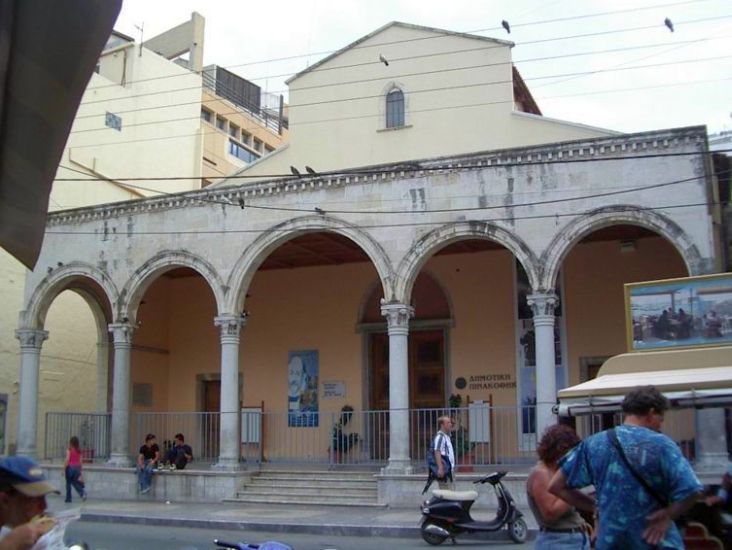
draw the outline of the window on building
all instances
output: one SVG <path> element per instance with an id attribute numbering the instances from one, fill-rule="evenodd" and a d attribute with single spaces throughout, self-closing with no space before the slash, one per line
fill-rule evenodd
<path id="1" fill-rule="evenodd" d="M 216 118 L 216 127 L 221 130 L 225 131 L 226 127 L 226 119 L 222 117 L 217 115 Z"/>
<path id="2" fill-rule="evenodd" d="M 268 154 L 273 152 L 274 150 L 274 148 L 266 144 L 265 145 L 265 152 Z"/>
<path id="3" fill-rule="evenodd" d="M 253 146 L 256 151 L 261 152 L 262 152 L 263 148 L 263 142 L 260 140 L 256 138 L 255 137 L 253 141 L 254 145 Z"/>
<path id="4" fill-rule="evenodd" d="M 245 162 L 249 163 L 253 162 L 259 158 L 259 155 L 249 150 L 240 144 L 230 139 L 229 142 L 229 148 L 228 152 L 233 156 Z"/>
<path id="5" fill-rule="evenodd" d="M 210 110 L 203 108 L 201 110 L 201 119 L 205 121 L 206 122 L 211 123 L 213 119 L 213 114 Z"/>
<path id="6" fill-rule="evenodd" d="M 106 112 L 105 117 L 105 126 L 121 131 L 122 121 L 121 117 L 109 112 Z"/>
<path id="7" fill-rule="evenodd" d="M 240 141 L 245 144 L 247 145 L 251 145 L 251 135 L 246 132 L 242 130 L 241 134 L 241 138 Z"/>
<path id="8" fill-rule="evenodd" d="M 240 128 L 234 124 L 230 123 L 229 126 L 229 135 L 233 137 L 234 139 L 238 140 L 239 136 Z"/>
<path id="9" fill-rule="evenodd" d="M 386 97 L 386 128 L 396 128 L 403 127 L 405 123 L 404 93 L 400 90 L 395 88 L 388 93 Z"/>

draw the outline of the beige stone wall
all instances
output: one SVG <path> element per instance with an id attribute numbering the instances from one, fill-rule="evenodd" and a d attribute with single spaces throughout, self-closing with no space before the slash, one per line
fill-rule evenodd
<path id="1" fill-rule="evenodd" d="M 511 47 L 508 43 L 437 34 L 423 29 L 407 28 L 396 25 L 388 28 L 290 82 L 289 97 L 291 130 L 289 147 L 247 169 L 249 175 L 272 174 L 288 174 L 291 164 L 303 172 L 306 165 L 322 171 L 475 152 L 489 150 L 611 135 L 612 131 L 514 112 L 511 58 Z M 385 130 L 385 95 L 395 86 L 405 93 L 405 127 Z M 378 62 L 380 53 L 391 61 L 388 67 Z"/>

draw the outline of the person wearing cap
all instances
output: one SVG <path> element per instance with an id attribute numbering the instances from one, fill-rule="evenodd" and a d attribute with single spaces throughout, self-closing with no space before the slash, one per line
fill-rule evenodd
<path id="1" fill-rule="evenodd" d="M 2 528 L 0 532 L 0 550 L 31 548 L 36 539 L 46 532 L 43 528 L 28 523 L 34 518 L 43 514 L 47 508 L 46 495 L 53 493 L 60 494 L 49 482 L 36 462 L 29 458 L 18 456 L 11 456 L 0 461 L 0 524 Z"/>

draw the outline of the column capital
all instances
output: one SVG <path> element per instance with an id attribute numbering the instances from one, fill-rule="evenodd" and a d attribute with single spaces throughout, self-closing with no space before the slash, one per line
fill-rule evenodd
<path id="1" fill-rule="evenodd" d="M 531 308 L 535 321 L 537 317 L 554 317 L 554 311 L 558 301 L 557 295 L 553 292 L 547 292 L 543 293 L 533 293 L 526 296 L 528 306 Z"/>
<path id="2" fill-rule="evenodd" d="M 18 329 L 14 332 L 16 337 L 20 342 L 21 348 L 31 348 L 40 350 L 44 341 L 49 337 L 49 332 L 41 329 Z"/>
<path id="3" fill-rule="evenodd" d="M 215 326 L 219 327 L 222 341 L 226 339 L 230 339 L 234 338 L 238 341 L 241 329 L 246 325 L 246 317 L 242 315 L 235 315 L 227 314 L 214 317 L 214 322 Z"/>
<path id="4" fill-rule="evenodd" d="M 388 333 L 393 334 L 402 332 L 406 335 L 408 332 L 409 319 L 414 315 L 414 308 L 406 304 L 395 302 L 387 302 L 382 299 L 381 304 L 381 313 L 387 319 Z"/>
<path id="5" fill-rule="evenodd" d="M 114 346 L 117 347 L 126 345 L 131 347 L 132 341 L 132 335 L 134 331 L 134 326 L 128 322 L 121 323 L 110 323 L 108 326 L 108 330 L 113 336 Z"/>

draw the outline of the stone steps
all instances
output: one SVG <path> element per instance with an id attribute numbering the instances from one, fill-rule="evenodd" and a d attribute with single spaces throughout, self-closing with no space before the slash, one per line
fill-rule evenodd
<path id="1" fill-rule="evenodd" d="M 254 502 L 267 503 L 354 506 L 378 506 L 377 484 L 372 474 L 360 472 L 310 471 L 262 471 L 253 474 L 242 486 L 233 502 Z"/>

